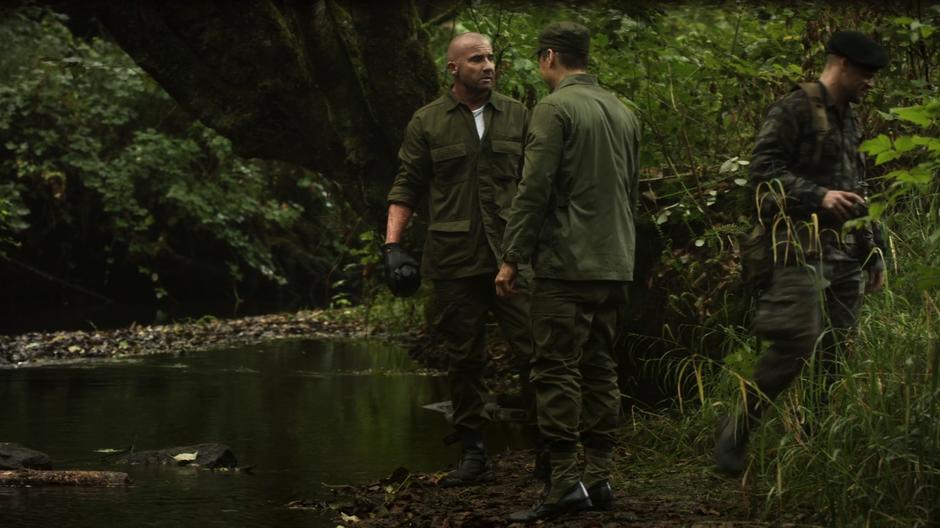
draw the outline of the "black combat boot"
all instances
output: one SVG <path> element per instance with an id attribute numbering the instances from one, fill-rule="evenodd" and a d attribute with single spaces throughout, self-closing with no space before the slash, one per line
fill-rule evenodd
<path id="1" fill-rule="evenodd" d="M 586 442 L 584 452 L 584 468 L 582 472 L 582 480 L 585 484 L 593 505 L 592 509 L 608 511 L 613 509 L 614 498 L 612 488 L 609 482 L 612 465 L 613 451 L 613 446 L 608 443 L 601 443 L 593 442 L 590 447 Z"/>
<path id="2" fill-rule="evenodd" d="M 447 474 L 438 482 L 441 487 L 455 487 L 479 485 L 494 480 L 494 474 L 493 465 L 487 456 L 480 431 L 464 430 L 459 433 L 463 447 L 463 455 L 457 469 Z"/>
<path id="3" fill-rule="evenodd" d="M 744 400 L 745 409 L 734 416 L 726 416 L 720 423 L 716 437 L 715 456 L 716 469 L 720 472 L 730 476 L 740 475 L 747 467 L 747 447 L 750 434 L 760 423 L 765 405 L 756 391 L 748 387 Z M 773 394 L 780 392 L 776 390 Z"/>
<path id="4" fill-rule="evenodd" d="M 614 495 L 609 481 L 605 480 L 592 485 L 586 489 L 591 502 L 593 510 L 602 511 L 611 511 L 614 507 Z"/>
<path id="5" fill-rule="evenodd" d="M 552 519 L 566 514 L 579 512 L 591 509 L 592 503 L 587 491 L 582 482 L 578 481 L 570 487 L 556 500 L 551 501 L 551 492 L 530 509 L 514 512 L 507 517 L 508 522 L 522 522 L 524 523 Z"/>

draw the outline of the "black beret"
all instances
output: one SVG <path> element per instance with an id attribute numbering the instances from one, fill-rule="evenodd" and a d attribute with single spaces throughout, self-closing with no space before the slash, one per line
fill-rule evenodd
<path id="1" fill-rule="evenodd" d="M 887 66 L 889 59 L 888 54 L 884 47 L 862 33 L 857 31 L 838 31 L 833 34 L 827 44 L 827 52 L 842 56 L 859 65 L 870 69 L 877 70 Z"/>
<path id="2" fill-rule="evenodd" d="M 544 28 L 538 38 L 538 47 L 543 50 L 551 48 L 556 51 L 577 53 L 578 54 L 587 54 L 589 50 L 590 38 L 589 30 L 584 26 L 575 22 L 565 21 L 552 23 Z"/>

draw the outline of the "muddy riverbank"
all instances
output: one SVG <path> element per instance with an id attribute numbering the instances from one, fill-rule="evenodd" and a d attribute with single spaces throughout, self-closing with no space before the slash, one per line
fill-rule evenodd
<path id="1" fill-rule="evenodd" d="M 174 354 L 189 351 L 261 343 L 286 339 L 304 339 L 365 337 L 369 335 L 358 319 L 338 311 L 314 310 L 230 319 L 205 318 L 191 322 L 149 326 L 134 325 L 123 329 L 99 331 L 77 331 L 35 332 L 16 335 L 0 335 L 0 367 L 30 366 L 39 364 L 64 363 L 93 359 L 107 359 L 156 354 Z M 406 335 L 398 338 L 405 343 L 416 339 Z"/>
<path id="2" fill-rule="evenodd" d="M 757 496 L 747 481 L 725 478 L 713 473 L 708 456 L 669 462 L 648 456 L 648 452 L 640 446 L 632 445 L 633 435 L 625 433 L 617 450 L 618 469 L 615 482 L 615 508 L 608 512 L 586 512 L 536 524 L 540 526 L 561 528 L 668 527 L 777 527 L 819 526 L 808 512 L 794 511 L 781 512 L 767 511 L 762 497 Z M 442 488 L 436 484 L 447 470 L 434 473 L 412 473 L 401 467 L 384 479 L 357 486 L 339 486 L 334 489 L 337 499 L 330 501 L 301 500 L 289 504 L 288 508 L 313 510 L 332 517 L 338 526 L 368 528 L 427 527 L 473 528 L 494 527 L 522 528 L 526 525 L 508 523 L 505 519 L 509 513 L 530 506 L 537 501 L 542 485 L 530 477 L 533 455 L 532 450 L 516 450 L 497 454 L 494 458 L 497 479 L 487 486 L 463 488 Z"/>

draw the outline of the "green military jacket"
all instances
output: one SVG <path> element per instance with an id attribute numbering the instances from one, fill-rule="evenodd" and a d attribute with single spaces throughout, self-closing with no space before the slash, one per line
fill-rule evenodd
<path id="1" fill-rule="evenodd" d="M 409 123 L 399 153 L 400 167 L 388 196 L 388 203 L 400 203 L 415 209 L 424 193 L 428 193 L 429 224 L 422 261 L 423 275 L 433 279 L 452 279 L 497 271 L 498 266 L 496 258 L 501 247 L 506 218 L 521 175 L 522 146 L 528 114 L 527 109 L 519 102 L 493 91 L 484 111 L 485 134 L 480 140 L 471 111 L 449 92 L 418 110 Z"/>
<path id="2" fill-rule="evenodd" d="M 615 97 L 599 87 L 595 77 L 588 75 L 573 75 L 565 78 L 551 94 L 541 100 L 533 109 L 526 138 L 523 177 L 513 204 L 504 238 L 504 261 L 520 263 L 532 262 L 535 277 L 569 280 L 632 280 L 635 248 L 635 217 L 638 199 L 640 126 L 634 114 Z"/>

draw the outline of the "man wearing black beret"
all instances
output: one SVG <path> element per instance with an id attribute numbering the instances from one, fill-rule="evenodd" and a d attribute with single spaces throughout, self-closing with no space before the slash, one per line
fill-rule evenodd
<path id="1" fill-rule="evenodd" d="M 765 407 L 799 375 L 804 365 L 815 356 L 815 371 L 821 373 L 820 403 L 824 406 L 849 334 L 855 329 L 863 292 L 877 292 L 885 283 L 884 246 L 877 225 L 861 226 L 847 221 L 867 215 L 864 161 L 858 150 L 861 136 L 851 103 L 860 103 L 872 87 L 875 73 L 889 63 L 886 50 L 867 36 L 855 31 L 838 31 L 827 41 L 828 60 L 818 81 L 800 85 L 771 107 L 757 136 L 750 163 L 750 179 L 759 204 L 754 229 L 741 246 L 742 263 L 746 274 L 760 293 L 754 318 L 755 333 L 768 345 L 754 368 L 754 389 L 749 387 L 738 415 L 726 419 L 719 431 L 715 453 L 717 469 L 729 474 L 740 474 L 747 466 L 746 449 L 749 433 L 758 423 Z"/>

